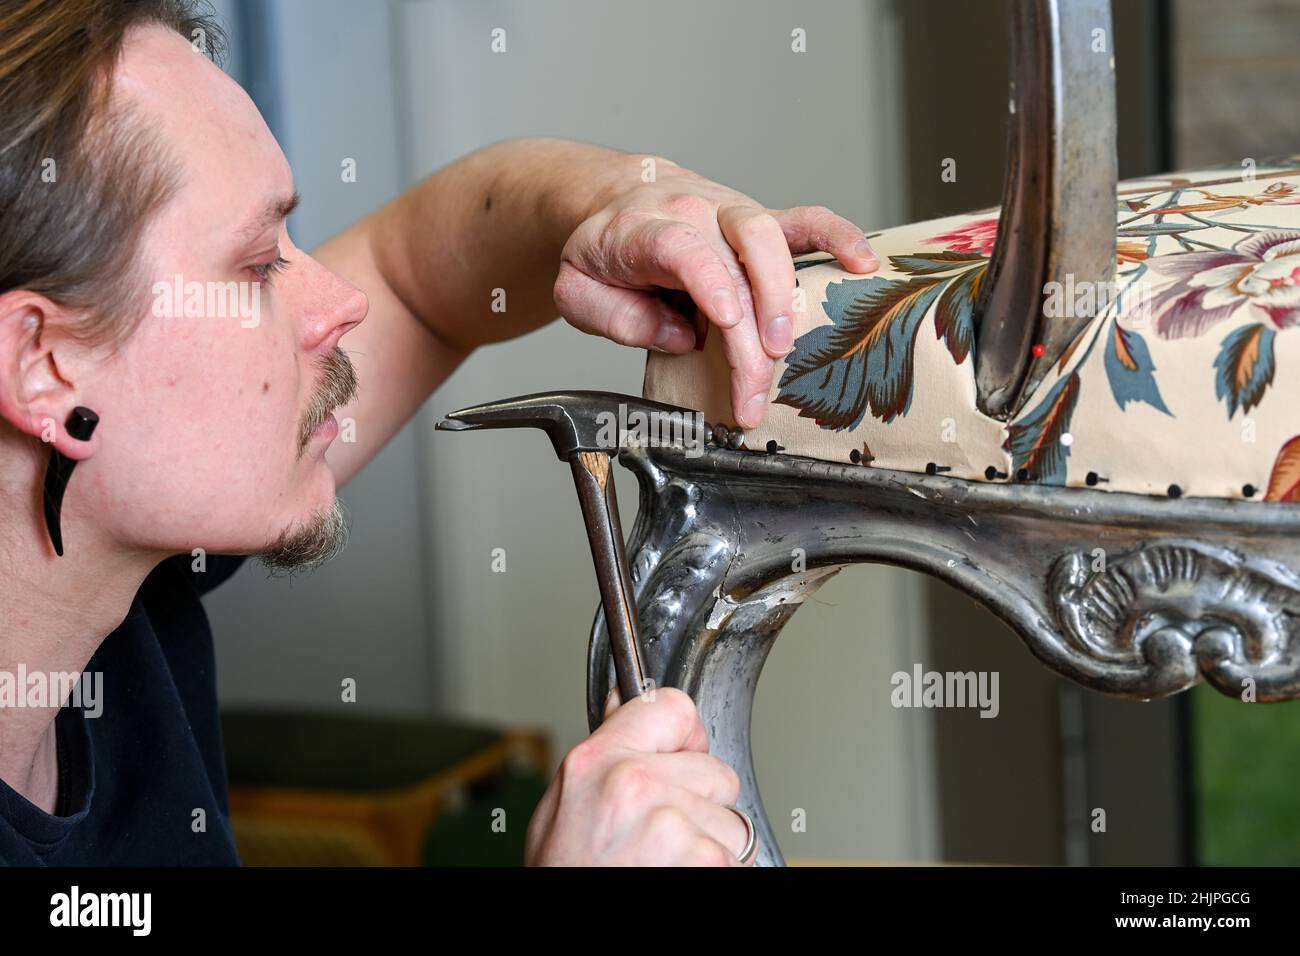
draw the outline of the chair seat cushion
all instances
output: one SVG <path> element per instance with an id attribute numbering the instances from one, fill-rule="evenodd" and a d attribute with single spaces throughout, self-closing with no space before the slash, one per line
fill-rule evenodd
<path id="1" fill-rule="evenodd" d="M 746 435 L 745 447 L 762 450 L 773 440 L 788 454 L 983 481 L 1025 480 L 1046 484 L 1158 495 L 1171 494 L 1300 502 L 1300 331 L 1291 331 L 1300 321 L 1300 162 L 1286 161 L 1248 170 L 1234 166 L 1121 183 L 1117 203 L 1117 280 L 1111 288 L 1061 286 L 1045 289 L 1045 306 L 1058 315 L 1094 315 L 1009 423 L 984 415 L 976 408 L 974 308 L 998 231 L 997 209 L 888 229 L 870 238 L 883 266 L 870 276 L 856 276 L 822 253 L 796 259 L 795 348 L 778 365 L 764 422 Z M 716 328 L 698 351 L 678 356 L 650 353 L 643 390 L 647 398 L 700 410 L 710 422 L 731 422 L 728 369 Z"/>

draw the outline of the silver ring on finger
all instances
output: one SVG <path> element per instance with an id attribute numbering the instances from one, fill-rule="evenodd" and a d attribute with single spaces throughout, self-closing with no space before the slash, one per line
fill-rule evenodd
<path id="1" fill-rule="evenodd" d="M 738 856 L 738 861 L 743 864 L 748 863 L 755 853 L 757 848 L 756 830 L 752 819 L 747 813 L 734 804 L 723 804 L 726 808 L 738 815 L 745 824 L 747 832 L 747 841 L 743 849 Z"/>

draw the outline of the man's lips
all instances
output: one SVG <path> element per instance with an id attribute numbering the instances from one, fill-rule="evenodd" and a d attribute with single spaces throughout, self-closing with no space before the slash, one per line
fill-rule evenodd
<path id="1" fill-rule="evenodd" d="M 329 414 L 312 432 L 312 439 L 323 439 L 327 441 L 331 441 L 339 434 L 339 423 L 333 414 Z"/>

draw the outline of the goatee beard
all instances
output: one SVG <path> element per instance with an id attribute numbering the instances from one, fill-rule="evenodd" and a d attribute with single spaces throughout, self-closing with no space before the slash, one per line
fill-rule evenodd
<path id="1" fill-rule="evenodd" d="M 346 544 L 348 529 L 345 512 L 340 501 L 336 497 L 332 504 L 315 512 L 307 519 L 286 529 L 256 557 L 275 576 L 306 570 L 313 570 L 337 555 Z M 348 403 L 356 396 L 358 382 L 354 367 L 342 349 L 336 347 L 318 361 L 321 379 L 300 425 L 298 457 L 302 457 L 309 446 L 314 430 L 336 408 Z"/>
<path id="2" fill-rule="evenodd" d="M 317 511 L 307 521 L 287 529 L 258 556 L 258 560 L 276 577 L 306 570 L 313 570 L 336 556 L 345 546 L 348 534 L 345 510 L 337 497 L 331 506 Z"/>

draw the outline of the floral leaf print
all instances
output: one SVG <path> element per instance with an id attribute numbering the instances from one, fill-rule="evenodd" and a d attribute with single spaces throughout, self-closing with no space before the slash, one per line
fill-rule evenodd
<path id="1" fill-rule="evenodd" d="M 1091 325 L 1084 325 L 1062 353 L 1057 364 L 1057 373 L 1063 372 L 1070 359 L 1083 341 L 1088 335 L 1092 329 Z"/>
<path id="2" fill-rule="evenodd" d="M 1228 251 L 1174 253 L 1152 259 L 1149 264 L 1153 274 L 1171 277 L 1177 280 L 1152 298 L 1152 308 L 1158 334 L 1167 339 L 1201 335 L 1211 325 L 1228 317 L 1247 304 L 1261 310 L 1276 329 L 1283 329 L 1300 322 L 1300 232 L 1289 230 L 1269 230 L 1245 236 Z"/>
<path id="3" fill-rule="evenodd" d="M 1216 397 L 1227 402 L 1229 420 L 1233 417 L 1238 409 L 1245 413 L 1258 404 L 1273 378 L 1275 369 L 1272 341 L 1277 334 L 1259 323 L 1239 327 L 1224 338 L 1214 365 L 1216 372 Z"/>
<path id="4" fill-rule="evenodd" d="M 979 253 L 970 253 L 947 250 L 935 253 L 919 253 L 910 255 L 890 256 L 890 262 L 896 270 L 912 275 L 927 275 L 951 271 L 959 267 L 988 262 L 988 257 Z"/>
<path id="5" fill-rule="evenodd" d="M 1212 227 L 1205 225 L 1191 225 L 1183 223 L 1169 223 L 1162 222 L 1142 225 L 1127 226 L 1117 229 L 1117 237 L 1146 237 L 1154 235 L 1178 235 L 1186 232 L 1206 229 Z M 1161 215 L 1166 214 L 1167 210 L 1161 209 Z"/>
<path id="6" fill-rule="evenodd" d="M 1155 367 L 1151 359 L 1148 347 L 1141 335 L 1121 328 L 1118 323 L 1114 323 L 1109 333 L 1104 359 L 1105 368 L 1113 396 L 1122 411 L 1128 402 L 1144 402 L 1172 417 L 1161 396 L 1154 375 Z"/>
<path id="7" fill-rule="evenodd" d="M 833 325 L 816 327 L 796 340 L 774 402 L 798 408 L 800 417 L 813 418 L 819 426 L 840 430 L 858 427 L 868 410 L 886 424 L 909 410 L 913 391 L 913 350 L 919 325 L 948 279 L 931 277 L 894 280 L 871 278 L 828 283 L 823 306 Z"/>
<path id="8" fill-rule="evenodd" d="M 1300 435 L 1292 438 L 1282 446 L 1273 465 L 1265 500 L 1276 502 L 1300 502 Z"/>
<path id="9" fill-rule="evenodd" d="M 1066 458 L 1069 454 L 1069 447 L 1061 442 L 1061 438 L 1068 430 L 1070 419 L 1077 405 L 1080 393 L 1080 385 L 1077 372 L 1072 372 L 1054 385 L 1038 406 L 1022 418 L 1008 426 L 1008 435 L 1002 447 L 1013 455 L 1013 467 L 1017 472 L 1024 468 L 1032 479 L 1048 484 L 1064 484 L 1066 475 Z"/>
<path id="10" fill-rule="evenodd" d="M 1117 238 L 1116 248 L 1117 256 L 1117 265 L 1121 267 L 1128 263 L 1140 263 L 1145 261 L 1150 257 L 1151 249 L 1149 242 L 1136 238 Z"/>
<path id="11" fill-rule="evenodd" d="M 984 257 L 991 256 L 996 240 L 999 223 L 999 216 L 993 216 L 972 221 L 951 231 L 937 235 L 926 240 L 929 244 L 940 245 L 950 252 L 965 253 L 974 253 Z"/>
<path id="12" fill-rule="evenodd" d="M 1291 183 L 1273 183 L 1261 193 L 1253 196 L 1226 196 L 1214 193 L 1204 189 L 1190 189 L 1204 197 L 1204 201 L 1160 208 L 1161 215 L 1191 214 L 1199 214 L 1229 209 L 1247 209 L 1253 206 L 1262 206 L 1272 204 L 1292 205 L 1300 201 L 1292 195 L 1296 189 Z"/>
<path id="13" fill-rule="evenodd" d="M 942 338 L 955 363 L 959 365 L 968 357 L 974 341 L 974 310 L 987 269 L 987 261 L 981 265 L 961 273 L 952 280 L 940 297 L 934 320 L 937 338 Z"/>

